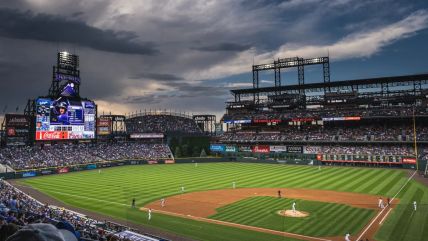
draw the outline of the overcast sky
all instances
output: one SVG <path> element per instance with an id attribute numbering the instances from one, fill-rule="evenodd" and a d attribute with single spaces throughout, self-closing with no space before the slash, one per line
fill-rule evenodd
<path id="1" fill-rule="evenodd" d="M 224 102 L 230 98 L 229 89 L 234 88 L 246 88 L 251 86 L 251 65 L 271 62 L 275 58 L 300 56 L 309 58 L 330 55 L 332 80 L 340 80 L 428 72 L 428 46 L 428 2 L 424 0 L 417 1 L 361 0 L 292 0 L 284 1 L 242 0 L 201 1 L 181 0 L 162 1 L 157 0 L 0 0 L 0 114 L 15 112 L 16 106 L 22 112 L 28 98 L 46 95 L 50 85 L 57 51 L 65 50 L 79 55 L 82 82 L 80 95 L 95 100 L 99 107 L 99 112 L 128 113 L 132 111 L 157 108 L 199 113 L 213 113 L 219 116 L 224 112 L 225 106 Z M 313 67 L 306 69 L 306 82 L 322 81 L 321 68 Z M 285 84 L 295 84 L 297 77 L 296 70 L 284 73 Z M 270 73 L 261 76 L 263 86 L 273 85 L 273 77 Z"/>

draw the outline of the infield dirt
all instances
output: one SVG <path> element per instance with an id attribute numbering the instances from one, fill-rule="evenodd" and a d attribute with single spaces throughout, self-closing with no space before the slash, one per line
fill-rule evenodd
<path id="1" fill-rule="evenodd" d="M 224 225 L 233 226 L 251 230 L 270 233 L 295 238 L 306 240 L 343 240 L 343 237 L 324 237 L 321 239 L 317 237 L 301 236 L 296 234 L 231 223 L 210 219 L 208 217 L 215 214 L 217 208 L 236 202 L 249 197 L 264 196 L 278 197 L 278 191 L 281 190 L 281 198 L 295 199 L 299 199 L 322 202 L 344 204 L 359 208 L 363 208 L 377 210 L 376 217 L 377 218 L 367 231 L 364 237 L 373 240 L 374 235 L 380 226 L 379 221 L 388 213 L 384 211 L 381 215 L 377 215 L 381 211 L 378 207 L 378 201 L 379 197 L 386 201 L 386 197 L 365 194 L 324 190 L 272 188 L 240 188 L 238 189 L 228 189 L 204 191 L 186 193 L 165 198 L 165 206 L 161 207 L 161 201 L 155 201 L 144 206 L 141 210 L 143 211 L 150 208 L 155 212 L 188 218 L 201 221 L 216 223 Z M 400 201 L 396 198 L 391 205 L 387 207 L 388 209 L 393 207 Z M 354 240 L 357 236 L 353 236 Z"/>

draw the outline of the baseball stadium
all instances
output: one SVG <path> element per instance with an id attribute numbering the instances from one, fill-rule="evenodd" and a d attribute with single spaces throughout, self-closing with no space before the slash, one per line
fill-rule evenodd
<path id="1" fill-rule="evenodd" d="M 0 3 L 0 104 L 5 106 L 1 115 L 0 136 L 0 241 L 343 241 L 428 241 L 428 76 L 426 63 L 414 56 L 426 50 L 426 38 L 421 46 L 411 42 L 407 48 L 419 47 L 394 65 L 384 67 L 391 72 L 359 68 L 343 64 L 350 52 L 369 65 L 379 57 L 381 49 L 391 55 L 406 52 L 395 45 L 393 50 L 386 48 L 401 38 L 411 41 L 428 28 L 428 10 L 419 10 L 391 25 L 384 31 L 351 32 L 364 27 L 386 24 L 389 18 L 343 26 L 350 34 L 331 45 L 302 47 L 292 45 L 294 38 L 301 40 L 300 29 L 289 28 L 294 37 L 280 41 L 291 42 L 274 50 L 276 31 L 273 35 L 263 23 L 265 13 L 279 8 L 298 14 L 297 8 L 302 5 L 322 2 L 332 8 L 347 5 L 336 15 L 347 14 L 366 1 L 281 1 L 273 3 L 262 1 L 222 4 L 215 23 L 207 24 L 211 12 L 202 10 L 217 1 L 208 1 L 194 9 L 188 4 L 183 5 L 177 18 L 167 19 L 175 1 L 163 4 L 155 15 L 147 19 L 133 19 L 137 12 L 154 3 L 126 8 L 104 8 L 84 0 L 58 10 L 55 1 L 21 1 Z M 226 32 L 241 39 L 248 35 L 240 28 L 250 22 L 254 25 L 247 32 L 257 31 L 256 36 L 240 45 L 221 39 Z M 13 79 L 25 79 L 25 65 L 32 65 L 34 79 L 46 79 L 46 85 L 39 81 L 31 93 L 22 82 Z M 10 110 L 1 95 L 21 99 L 26 108 Z M 156 29 L 155 33 L 140 35 L 130 30 L 133 24 L 148 25 L 146 31 Z M 314 10 L 314 18 L 295 25 L 299 27 L 330 17 Z M 117 79 L 115 83 L 88 81 L 99 74 Z M 155 108 L 160 99 L 172 99 L 170 105 L 188 108 L 180 111 L 171 106 Z M 250 14 L 235 16 L 234 7 L 243 8 L 257 17 L 255 21 Z M 215 99 L 220 100 L 220 114 L 209 108 Z M 313 38 L 316 45 L 326 41 L 327 35 L 320 34 Z M 205 63 L 210 61 L 225 65 L 202 70 Z M 405 61 L 418 59 L 418 63 L 404 70 Z M 285 14 L 271 22 L 276 23 L 295 16 Z M 2 87 L 8 77 L 8 85 L 17 85 L 18 91 Z M 18 10 L 17 5 L 30 3 L 30 10 Z M 197 12 L 202 21 L 185 17 Z M 105 20 L 96 19 L 98 12 L 109 15 Z M 400 8 L 400 14 L 411 10 L 413 5 Z M 58 44 L 54 53 L 42 50 Z M 234 61 L 224 60 L 222 54 L 234 56 Z M 2 58 L 14 48 L 17 55 Z M 75 45 L 62 49 L 60 41 Z M 179 72 L 192 64 L 188 75 Z M 214 72 L 225 79 L 213 81 Z M 201 30 L 194 36 L 188 35 L 192 29 Z M 181 42 L 191 42 L 192 47 L 182 47 Z M 203 45 L 217 38 L 217 45 Z M 16 56 L 34 61 L 15 61 Z M 154 65 L 169 69 L 161 73 Z M 154 79 L 156 83 L 144 84 L 146 79 Z M 92 9 L 90 15 L 79 8 Z M 263 44 L 255 44 L 262 34 Z M 199 80 L 194 83 L 185 82 L 192 78 Z M 160 42 L 145 41 L 158 37 Z M 375 10 L 383 17 L 381 7 Z M 392 9 L 400 3 L 388 4 Z M 362 40 L 362 44 L 346 44 Z M 358 53 L 350 51 L 357 45 Z M 219 26 L 227 32 L 216 31 Z M 209 87 L 202 83 L 215 83 Z"/>
<path id="2" fill-rule="evenodd" d="M 252 66 L 254 88 L 231 90 L 232 101 L 227 101 L 225 113 L 218 123 L 215 115 L 193 115 L 157 110 L 133 113 L 129 115 L 99 114 L 94 101 L 80 97 L 79 56 L 59 51 L 48 95 L 30 99 L 23 114 L 6 114 L 2 127 L 4 131 L 0 155 L 2 175 L 1 191 L 2 219 L 18 223 L 47 222 L 70 229 L 77 240 L 307 240 L 315 241 L 358 240 L 428 240 L 428 181 L 427 177 L 428 141 L 428 87 L 428 74 L 336 81 L 330 81 L 329 57 L 277 59 L 272 63 Z M 305 65 L 321 65 L 322 82 L 306 84 L 304 78 Z M 298 68 L 299 83 L 295 85 L 282 85 L 280 72 L 287 68 Z M 259 87 L 259 75 L 264 71 L 274 71 L 275 87 Z"/>

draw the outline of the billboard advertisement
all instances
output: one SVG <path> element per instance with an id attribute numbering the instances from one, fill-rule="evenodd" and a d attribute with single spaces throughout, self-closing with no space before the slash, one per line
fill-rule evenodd
<path id="1" fill-rule="evenodd" d="M 266 145 L 256 145 L 258 146 L 253 146 L 252 151 L 252 152 L 257 153 L 269 153 L 270 151 L 270 146 Z"/>
<path id="2" fill-rule="evenodd" d="M 290 153 L 303 153 L 303 147 L 301 146 L 287 146 L 287 151 L 285 152 Z"/>
<path id="3" fill-rule="evenodd" d="M 321 146 L 304 146 L 303 151 L 303 153 L 308 154 L 317 154 L 322 152 L 322 150 Z"/>
<path id="4" fill-rule="evenodd" d="M 225 147 L 224 145 L 216 144 L 211 144 L 210 146 L 210 150 L 213 152 L 225 152 Z"/>
<path id="5" fill-rule="evenodd" d="M 270 151 L 275 152 L 285 152 L 287 151 L 287 147 L 285 146 L 279 146 L 273 145 L 271 146 L 270 147 Z"/>
<path id="6" fill-rule="evenodd" d="M 164 138 L 164 134 L 162 133 L 134 133 L 130 135 L 130 138 L 135 139 L 143 139 L 160 138 Z"/>
<path id="7" fill-rule="evenodd" d="M 403 158 L 402 161 L 403 163 L 408 164 L 416 164 L 416 158 Z"/>
<path id="8" fill-rule="evenodd" d="M 30 121 L 30 117 L 26 115 L 20 114 L 7 114 L 5 115 L 6 125 L 5 133 L 6 135 L 6 144 L 9 145 L 25 145 L 28 141 L 29 137 Z"/>
<path id="9" fill-rule="evenodd" d="M 111 134 L 111 119 L 107 118 L 98 118 L 97 121 L 97 134 L 100 135 L 107 135 Z"/>
<path id="10" fill-rule="evenodd" d="M 95 103 L 91 101 L 85 101 L 70 99 L 66 97 L 61 97 L 55 100 L 46 98 L 40 98 L 36 100 L 36 140 L 56 140 L 79 139 L 94 139 L 96 127 L 95 123 L 96 109 Z"/>
<path id="11" fill-rule="evenodd" d="M 237 150 L 236 146 L 228 145 L 226 145 L 225 148 L 225 152 L 236 152 Z"/>

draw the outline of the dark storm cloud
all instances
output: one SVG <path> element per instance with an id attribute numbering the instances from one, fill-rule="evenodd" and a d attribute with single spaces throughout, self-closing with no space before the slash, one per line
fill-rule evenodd
<path id="1" fill-rule="evenodd" d="M 68 20 L 59 16 L 44 14 L 34 14 L 30 11 L 22 12 L 17 10 L 6 8 L 0 8 L 0 36 L 10 38 L 33 40 L 37 40 L 61 43 L 61 42 L 75 44 L 92 48 L 97 50 L 128 54 L 155 55 L 159 53 L 154 44 L 149 42 L 141 43 L 134 42 L 138 36 L 132 32 L 104 30 L 92 27 L 83 22 L 74 20 Z"/>
<path id="2" fill-rule="evenodd" d="M 222 51 L 239 52 L 247 50 L 251 48 L 251 45 L 240 44 L 232 43 L 219 43 L 217 44 L 210 45 L 199 47 L 194 47 L 191 49 L 202 51 L 214 52 L 218 51 Z"/>
<path id="3" fill-rule="evenodd" d="M 171 74 L 155 73 L 141 73 L 130 77 L 130 79 L 147 79 L 163 81 L 176 81 L 183 80 L 183 78 L 182 77 Z"/>

